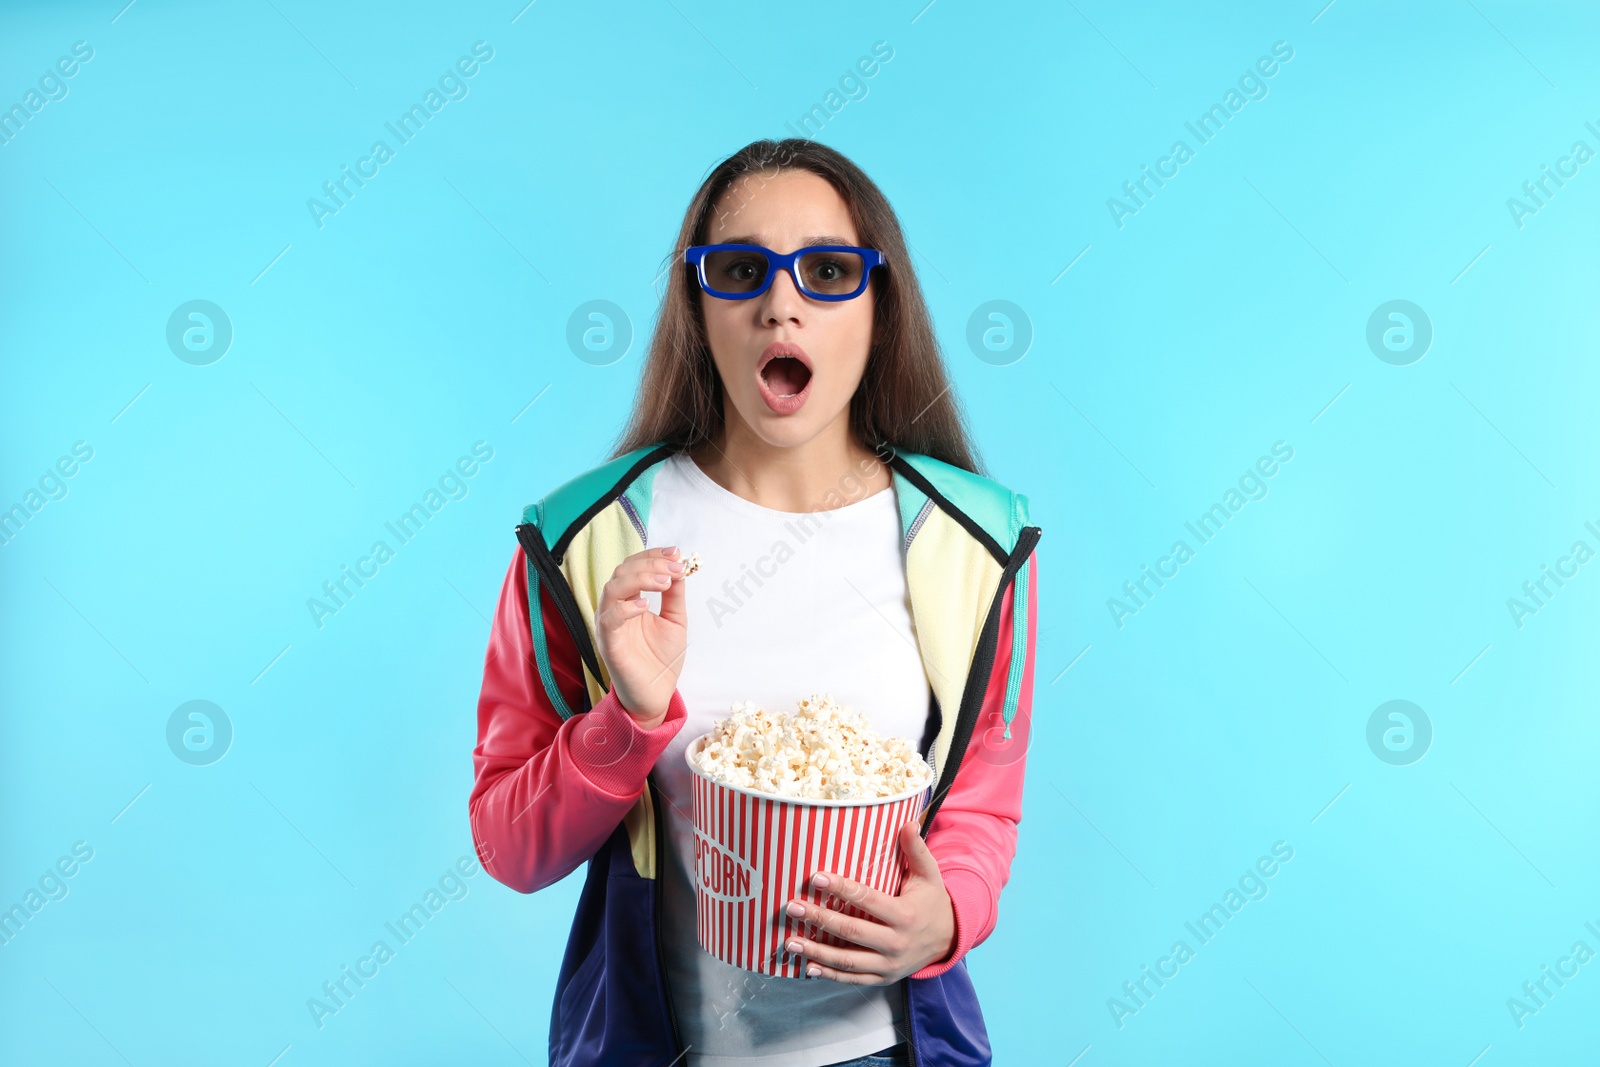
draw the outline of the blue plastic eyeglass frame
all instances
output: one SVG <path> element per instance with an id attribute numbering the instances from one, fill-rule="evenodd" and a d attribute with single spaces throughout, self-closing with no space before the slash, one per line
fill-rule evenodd
<path id="1" fill-rule="evenodd" d="M 742 300 L 760 296 L 767 291 L 779 270 L 787 270 L 798 291 L 810 299 L 836 302 L 853 299 L 861 295 L 867 288 L 874 267 L 887 267 L 887 259 L 880 250 L 857 246 L 827 245 L 807 246 L 785 254 L 754 244 L 711 244 L 688 247 L 684 254 L 685 262 L 694 267 L 698 283 L 707 294 L 723 299 Z M 856 290 L 847 294 L 821 294 L 808 289 L 799 276 L 795 263 L 804 255 L 827 251 L 856 253 L 862 256 L 863 266 L 861 282 Z M 732 250 L 754 251 L 764 255 L 767 263 L 767 274 L 756 290 L 736 293 L 719 291 L 711 287 L 707 279 L 704 261 L 707 253 Z"/>

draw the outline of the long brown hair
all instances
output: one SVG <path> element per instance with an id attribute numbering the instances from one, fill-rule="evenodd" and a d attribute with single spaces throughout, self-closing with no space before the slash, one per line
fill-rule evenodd
<path id="1" fill-rule="evenodd" d="M 720 196 L 743 174 L 802 169 L 826 179 L 845 201 L 862 245 L 883 251 L 887 266 L 875 280 L 873 337 L 862 380 L 850 403 L 850 428 L 862 444 L 882 453 L 884 446 L 925 454 L 977 474 L 985 474 L 952 393 L 935 332 L 896 216 L 886 197 L 858 166 L 836 150 L 805 138 L 754 141 L 714 167 L 689 204 L 674 248 L 665 261 L 669 282 L 647 352 L 634 406 L 611 458 L 663 441 L 688 450 L 715 438 L 724 418 L 723 386 L 706 342 L 697 286 L 682 258 L 685 248 L 704 243 L 712 214 Z"/>

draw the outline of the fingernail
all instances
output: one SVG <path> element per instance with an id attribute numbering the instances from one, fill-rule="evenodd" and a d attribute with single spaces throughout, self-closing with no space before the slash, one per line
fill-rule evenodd
<path id="1" fill-rule="evenodd" d="M 820 975 L 820 968 L 813 965 L 807 969 L 807 974 L 812 977 L 816 977 Z"/>
<path id="2" fill-rule="evenodd" d="M 829 881 L 825 874 L 818 873 L 812 877 L 812 884 L 816 887 L 821 888 L 825 888 L 829 885 Z"/>
<path id="3" fill-rule="evenodd" d="M 668 569 L 676 573 L 680 573 L 684 570 L 684 565 L 681 561 L 671 560 L 668 563 Z"/>
<path id="4" fill-rule="evenodd" d="M 802 951 L 802 947 L 799 941 L 790 941 L 787 946 L 789 952 L 796 954 L 800 954 Z"/>
<path id="5" fill-rule="evenodd" d="M 657 584 L 670 584 L 671 580 L 669 576 L 659 574 L 655 576 Z"/>
<path id="6" fill-rule="evenodd" d="M 790 916 L 797 917 L 802 917 L 804 914 L 804 908 L 800 904 L 791 902 L 787 908 L 787 912 Z"/>

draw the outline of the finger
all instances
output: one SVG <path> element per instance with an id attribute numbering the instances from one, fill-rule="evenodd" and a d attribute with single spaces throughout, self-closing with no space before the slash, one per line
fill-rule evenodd
<path id="1" fill-rule="evenodd" d="M 832 872 L 819 872 L 810 883 L 811 888 L 822 889 L 828 894 L 865 912 L 884 923 L 896 925 L 904 921 L 904 909 L 900 900 L 868 885 Z M 817 878 L 825 878 L 827 883 L 824 887 L 817 884 Z M 806 901 L 801 901 L 809 909 L 816 906 Z M 835 915 L 840 914 L 832 909 L 823 909 Z"/>
<path id="2" fill-rule="evenodd" d="M 658 562 L 682 562 L 681 550 L 676 546 L 663 546 L 646 549 L 625 558 L 622 562 L 623 566 L 637 563 L 654 564 Z"/>
<path id="3" fill-rule="evenodd" d="M 647 602 L 642 596 L 635 599 L 625 600 L 616 600 L 608 602 L 597 615 L 597 622 L 602 630 L 613 631 L 632 618 L 650 610 Z"/>
<path id="4" fill-rule="evenodd" d="M 671 575 L 666 569 L 666 560 L 659 556 L 646 558 L 632 557 L 617 566 L 612 576 L 601 589 L 601 600 L 611 602 L 632 600 L 645 591 L 659 592 L 667 588 Z"/>
<path id="5" fill-rule="evenodd" d="M 896 932 L 891 926 L 805 901 L 793 901 L 786 912 L 790 918 L 803 921 L 843 939 L 865 947 L 882 951 L 892 950 Z M 800 914 L 796 914 L 795 904 L 799 906 Z"/>
<path id="6" fill-rule="evenodd" d="M 813 963 L 807 965 L 807 973 L 809 977 L 817 977 L 831 979 L 843 984 L 860 985 L 877 985 L 886 984 L 884 976 L 880 975 L 861 975 L 845 972 L 840 972 L 829 967 Z"/>
<path id="7" fill-rule="evenodd" d="M 788 943 L 790 953 L 804 956 L 804 972 L 811 977 L 823 977 L 851 984 L 875 985 L 883 983 L 891 967 L 887 958 L 880 953 L 840 948 L 805 939 L 791 938 Z"/>
<path id="8" fill-rule="evenodd" d="M 909 875 L 919 877 L 943 885 L 942 873 L 932 852 L 922 835 L 917 820 L 905 824 L 900 833 L 901 849 L 907 860 Z"/>
<path id="9" fill-rule="evenodd" d="M 659 555 L 630 555 L 626 560 L 622 560 L 611 573 L 611 580 L 620 584 L 630 584 L 641 585 L 647 589 L 658 589 L 659 585 L 654 580 L 658 574 L 668 574 L 672 573 L 666 564 L 675 562 Z"/>
<path id="10" fill-rule="evenodd" d="M 686 581 L 681 574 L 673 574 L 671 584 L 661 590 L 660 617 L 666 621 L 682 627 L 687 627 L 686 596 Z"/>
<path id="11" fill-rule="evenodd" d="M 670 578 L 677 578 L 682 576 L 683 564 L 677 553 L 677 548 L 650 550 L 637 554 L 623 561 L 618 569 L 626 573 L 638 572 L 647 586 L 654 584 L 664 587 L 664 583 L 655 583 L 657 576 L 665 575 Z"/>

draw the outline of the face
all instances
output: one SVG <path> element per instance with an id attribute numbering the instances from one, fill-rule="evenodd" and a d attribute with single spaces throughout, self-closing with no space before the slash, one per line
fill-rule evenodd
<path id="1" fill-rule="evenodd" d="M 748 433 L 773 446 L 794 447 L 828 433 L 848 433 L 849 405 L 865 369 L 872 337 L 876 277 L 857 298 L 841 301 L 812 300 L 797 290 L 788 271 L 778 271 L 766 293 L 746 300 L 725 300 L 697 291 L 705 322 L 709 347 L 724 387 L 726 432 L 730 435 Z M 806 170 L 743 175 L 714 206 L 705 243 L 752 243 L 786 254 L 809 244 L 861 245 L 845 201 L 826 180 Z"/>

